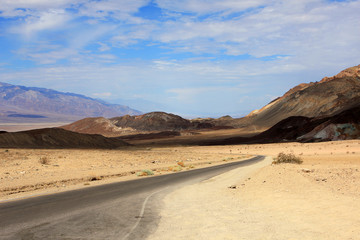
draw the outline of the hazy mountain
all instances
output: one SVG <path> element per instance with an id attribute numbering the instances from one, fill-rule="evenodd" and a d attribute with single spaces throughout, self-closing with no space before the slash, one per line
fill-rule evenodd
<path id="1" fill-rule="evenodd" d="M 72 121 L 87 117 L 96 117 L 100 116 L 105 117 L 111 117 L 120 116 L 128 114 L 132 115 L 142 113 L 126 106 L 106 103 L 106 102 L 81 95 L 72 93 L 66 93 L 44 88 L 18 86 L 5 83 L 0 83 L 0 120 L 3 122 L 14 122 L 63 121 Z"/>

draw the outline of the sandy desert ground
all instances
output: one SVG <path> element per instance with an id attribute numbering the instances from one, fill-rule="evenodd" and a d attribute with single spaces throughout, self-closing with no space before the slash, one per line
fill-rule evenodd
<path id="1" fill-rule="evenodd" d="M 301 156 L 304 161 L 302 165 L 288 164 L 270 165 L 272 160 L 268 158 L 265 162 L 259 163 L 249 168 L 240 168 L 219 176 L 207 181 L 180 189 L 167 196 L 164 201 L 165 206 L 161 213 L 162 218 L 158 229 L 148 239 L 282 239 L 360 239 L 360 141 L 351 141 L 303 144 L 295 143 L 239 146 L 230 147 L 233 152 L 237 152 L 275 156 L 280 152 L 293 153 Z"/>
<path id="2" fill-rule="evenodd" d="M 230 153 L 228 149 L 224 150 L 220 148 L 216 151 L 207 152 L 205 148 L 200 149 L 193 147 L 151 148 L 140 148 L 128 147 L 121 150 L 58 150 L 28 149 L 0 149 L 0 199 L 9 199 L 36 194 L 47 193 L 69 190 L 76 188 L 118 181 L 128 180 L 138 178 L 137 173 L 143 170 L 152 170 L 155 175 L 164 174 L 220 164 L 232 161 L 238 161 L 247 157 L 247 154 Z"/>
<path id="3" fill-rule="evenodd" d="M 248 156 L 260 154 L 269 156 L 267 160 L 247 168 L 240 168 L 201 183 L 185 187 L 170 194 L 165 198 L 159 228 L 151 235 L 149 239 L 360 239 L 360 140 L 317 143 L 291 143 L 251 145 L 151 148 L 129 148 L 122 150 L 44 150 L 0 149 L 0 183 L 1 199 L 6 202 L 6 199 L 53 192 L 105 183 L 111 181 L 117 181 L 138 178 L 135 173 L 143 169 L 152 169 L 157 174 L 165 174 L 177 169 L 179 161 L 185 164 L 183 171 L 190 168 L 241 160 Z M 271 165 L 272 160 L 279 152 L 292 153 L 301 157 L 304 161 L 302 165 L 292 164 Z M 41 164 L 39 159 L 45 159 L 47 163 Z M 102 181 L 90 181 L 101 177 Z"/>

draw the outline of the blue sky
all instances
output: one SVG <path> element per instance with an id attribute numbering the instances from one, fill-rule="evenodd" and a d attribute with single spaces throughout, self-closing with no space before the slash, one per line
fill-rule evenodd
<path id="1" fill-rule="evenodd" d="M 331 76 L 348 67 L 360 64 L 360 1 L 298 0 L 152 0 L 0 0 L 0 81 L 20 85 L 50 88 L 61 91 L 78 93 L 110 102 L 129 105 L 144 112 L 158 110 L 179 114 L 186 117 L 209 116 L 215 117 L 229 114 L 238 117 L 263 106 L 292 87 L 303 82 L 319 81 L 322 77 Z"/>

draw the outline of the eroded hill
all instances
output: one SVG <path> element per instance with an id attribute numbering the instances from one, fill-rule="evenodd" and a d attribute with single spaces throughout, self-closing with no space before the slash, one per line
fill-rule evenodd
<path id="1" fill-rule="evenodd" d="M 291 89 L 281 97 L 273 101 L 259 110 L 255 110 L 247 116 L 240 119 L 230 120 L 227 124 L 237 127 L 246 127 L 251 125 L 261 127 L 271 127 L 282 120 L 292 116 L 300 116 L 312 118 L 317 117 L 333 116 L 345 110 L 360 106 L 360 65 L 346 69 L 332 77 L 324 77 L 321 81 L 307 84 L 301 84 Z"/>

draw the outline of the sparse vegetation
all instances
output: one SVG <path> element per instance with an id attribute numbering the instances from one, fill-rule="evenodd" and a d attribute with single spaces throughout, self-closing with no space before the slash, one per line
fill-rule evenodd
<path id="1" fill-rule="evenodd" d="M 195 168 L 195 166 L 193 165 L 189 165 L 188 167 L 187 165 L 187 170 Z"/>
<path id="2" fill-rule="evenodd" d="M 176 166 L 172 166 L 168 167 L 168 171 L 170 171 L 177 172 L 182 171 L 182 167 L 178 165 Z"/>
<path id="3" fill-rule="evenodd" d="M 178 165 L 182 167 L 186 167 L 185 166 L 184 162 L 180 161 L 182 162 L 177 162 Z"/>
<path id="4" fill-rule="evenodd" d="M 136 173 L 137 176 L 145 176 L 154 175 L 154 172 L 153 171 L 148 169 L 145 169 L 141 171 Z"/>
<path id="5" fill-rule="evenodd" d="M 46 156 L 42 156 L 41 158 L 40 156 L 39 162 L 44 165 L 48 165 L 50 163 L 50 159 Z"/>
<path id="6" fill-rule="evenodd" d="M 301 158 L 297 156 L 296 157 L 293 153 L 289 153 L 287 154 L 282 152 L 278 154 L 278 155 L 273 162 L 273 164 L 288 163 L 301 164 L 303 162 Z"/>
<path id="7" fill-rule="evenodd" d="M 93 174 L 88 177 L 88 181 L 96 181 L 101 180 L 101 177 L 94 174 Z"/>

